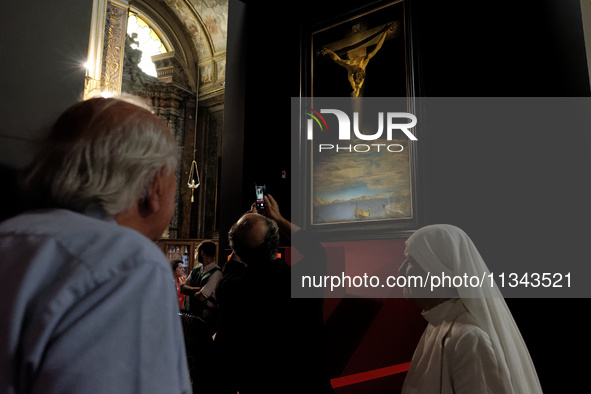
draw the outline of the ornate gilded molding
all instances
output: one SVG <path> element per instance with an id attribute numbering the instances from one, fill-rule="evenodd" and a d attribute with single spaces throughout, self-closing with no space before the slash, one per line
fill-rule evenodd
<path id="1" fill-rule="evenodd" d="M 87 70 L 84 94 L 85 99 L 101 94 L 117 94 L 121 92 L 121 87 L 124 49 L 129 5 L 127 0 L 93 0 L 93 7 L 87 64 Z"/>
<path id="2" fill-rule="evenodd" d="M 101 74 L 101 90 L 115 94 L 120 93 L 121 89 L 123 66 L 123 59 L 125 43 L 128 11 L 129 5 L 122 3 L 110 1 L 107 4 L 103 53 L 102 59 L 103 59 Z"/>

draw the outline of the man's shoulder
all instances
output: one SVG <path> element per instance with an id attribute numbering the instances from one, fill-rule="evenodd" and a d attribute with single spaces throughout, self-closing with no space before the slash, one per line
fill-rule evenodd
<path id="1" fill-rule="evenodd" d="M 37 245 L 52 242 L 64 251 L 82 261 L 91 264 L 99 260 L 106 261 L 119 261 L 126 260 L 130 262 L 137 260 L 154 259 L 153 255 L 157 253 L 162 254 L 159 248 L 145 236 L 134 230 L 118 225 L 113 219 L 103 219 L 78 213 L 63 209 L 53 209 L 27 212 L 0 223 L 0 239 L 4 239 L 6 244 Z"/>
<path id="2" fill-rule="evenodd" d="M 190 277 L 193 279 L 199 274 L 201 267 L 202 266 L 195 266 L 191 271 L 189 274 L 189 278 Z"/>
<path id="3" fill-rule="evenodd" d="M 235 275 L 243 275 L 246 270 L 246 265 L 242 262 L 232 259 L 230 259 L 225 263 L 221 269 L 224 276 Z"/>
<path id="4" fill-rule="evenodd" d="M 6 220 L 0 224 L 0 235 L 4 236 L 9 235 L 39 235 L 59 237 L 88 232 L 96 232 L 110 228 L 116 223 L 112 220 L 102 219 L 95 216 L 86 215 L 66 209 L 46 209 L 38 210 L 28 211 Z"/>
<path id="5" fill-rule="evenodd" d="M 57 313 L 63 313 L 67 307 L 91 294 L 99 294 L 97 288 L 104 292 L 115 291 L 123 283 L 135 285 L 147 279 L 159 281 L 164 285 L 169 282 L 171 275 L 170 266 L 160 249 L 147 239 L 133 230 L 124 228 L 113 221 L 106 221 L 63 210 L 30 212 L 0 224 L 0 255 L 2 255 L 2 272 L 14 271 L 19 273 L 11 278 L 0 275 L 0 286 L 8 299 L 20 297 L 25 304 L 27 299 L 34 300 L 38 308 L 50 308 Z M 46 294 L 39 298 L 41 291 Z"/>
<path id="6" fill-rule="evenodd" d="M 287 274 L 289 275 L 291 271 L 290 272 L 290 267 L 288 263 L 282 259 L 277 258 L 267 264 L 266 269 L 267 270 L 275 274 L 280 273 Z"/>

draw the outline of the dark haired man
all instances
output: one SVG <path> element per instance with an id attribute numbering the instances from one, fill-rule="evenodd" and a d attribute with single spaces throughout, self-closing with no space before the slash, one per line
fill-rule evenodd
<path id="1" fill-rule="evenodd" d="M 189 318 L 191 323 L 185 334 L 189 367 L 193 386 L 193 392 L 197 393 L 208 394 L 215 392 L 216 380 L 203 374 L 203 363 L 214 358 L 213 337 L 217 329 L 219 314 L 216 299 L 216 287 L 222 275 L 220 268 L 216 263 L 217 247 L 213 241 L 202 241 L 197 249 L 197 260 L 200 264 L 193 269 L 185 281 L 181 282 L 180 289 L 181 293 L 187 295 L 185 308 L 193 317 Z"/>
<path id="2" fill-rule="evenodd" d="M 217 315 L 217 307 L 215 299 L 215 292 L 217 284 L 222 276 L 220 268 L 216 262 L 217 247 L 215 243 L 211 241 L 202 241 L 198 247 L 197 252 L 197 261 L 202 264 L 194 268 L 184 282 L 180 284 L 181 293 L 188 296 L 185 308 L 193 315 L 200 317 L 210 325 L 215 326 L 215 319 Z"/>

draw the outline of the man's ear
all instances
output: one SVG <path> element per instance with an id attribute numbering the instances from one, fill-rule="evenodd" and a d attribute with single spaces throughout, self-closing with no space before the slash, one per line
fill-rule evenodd
<path id="1" fill-rule="evenodd" d="M 160 173 L 158 172 L 154 177 L 154 179 L 147 195 L 139 202 L 139 206 L 140 214 L 145 217 L 151 214 L 159 211 L 161 207 L 161 184 Z"/>

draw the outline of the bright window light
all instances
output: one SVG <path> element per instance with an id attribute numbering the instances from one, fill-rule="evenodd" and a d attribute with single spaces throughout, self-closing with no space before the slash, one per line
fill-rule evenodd
<path id="1" fill-rule="evenodd" d="M 130 13 L 128 19 L 128 24 L 127 33 L 131 38 L 134 32 L 138 36 L 134 38 L 137 43 L 132 43 L 132 47 L 142 51 L 142 57 L 139 66 L 146 74 L 156 77 L 157 76 L 155 66 L 151 59 L 151 56 L 167 52 L 167 50 L 159 36 L 146 22 L 136 15 Z"/>

